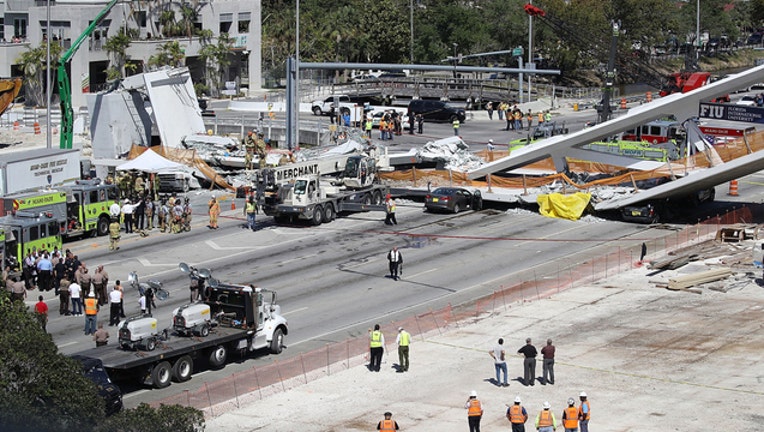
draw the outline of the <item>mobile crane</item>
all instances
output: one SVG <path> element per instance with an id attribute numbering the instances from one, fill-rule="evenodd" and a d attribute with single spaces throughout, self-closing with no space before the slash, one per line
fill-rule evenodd
<path id="1" fill-rule="evenodd" d="M 80 36 L 74 41 L 69 49 L 59 58 L 57 70 L 57 83 L 59 91 L 61 115 L 60 149 L 71 149 L 73 142 L 73 111 L 71 97 L 71 87 L 70 78 L 66 69 L 67 65 L 85 40 L 93 33 L 96 28 L 109 13 L 116 4 L 118 0 L 111 0 L 104 9 L 100 11 L 96 17 Z"/>

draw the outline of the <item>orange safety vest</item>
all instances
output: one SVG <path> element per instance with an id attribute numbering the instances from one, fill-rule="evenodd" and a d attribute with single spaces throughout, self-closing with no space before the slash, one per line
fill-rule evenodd
<path id="1" fill-rule="evenodd" d="M 544 121 L 544 115 L 541 111 L 539 114 L 538 112 L 538 121 L 539 123 L 543 123 Z"/>
<path id="2" fill-rule="evenodd" d="M 516 424 L 520 424 L 525 423 L 526 419 L 522 412 L 522 405 L 512 405 L 509 410 L 510 414 L 510 422 Z"/>
<path id="3" fill-rule="evenodd" d="M 548 410 L 543 410 L 539 415 L 538 427 L 552 426 L 553 422 L 552 421 L 552 415 L 550 411 Z"/>
<path id="4" fill-rule="evenodd" d="M 98 310 L 97 309 L 97 300 L 94 298 L 90 298 L 90 297 L 85 300 L 85 314 L 88 315 L 97 315 Z"/>
<path id="5" fill-rule="evenodd" d="M 395 422 L 392 420 L 388 420 L 386 419 L 381 421 L 378 430 L 381 431 L 395 431 Z"/>
<path id="6" fill-rule="evenodd" d="M 589 403 L 589 401 L 584 401 L 581 403 L 581 407 L 579 407 L 579 418 L 582 420 L 589 420 L 590 418 L 591 411 Z M 587 412 L 585 414 L 583 411 L 583 405 L 585 404 L 587 408 Z"/>
<path id="7" fill-rule="evenodd" d="M 482 416 L 482 409 L 481 404 L 478 399 L 473 399 L 469 401 L 468 415 L 469 417 L 476 416 Z"/>
<path id="8" fill-rule="evenodd" d="M 578 409 L 574 406 L 570 406 L 565 408 L 564 412 L 565 416 L 563 423 L 564 428 L 569 429 L 574 429 L 578 427 Z"/>

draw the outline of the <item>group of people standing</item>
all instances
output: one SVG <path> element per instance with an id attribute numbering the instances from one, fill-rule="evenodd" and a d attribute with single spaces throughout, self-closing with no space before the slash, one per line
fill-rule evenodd
<path id="1" fill-rule="evenodd" d="M 174 195 L 166 199 L 156 200 L 151 196 L 147 195 L 134 201 L 126 197 L 121 206 L 115 202 L 110 208 L 110 214 L 112 218 L 112 223 L 122 221 L 125 233 L 139 232 L 145 235 L 147 231 L 153 230 L 155 226 L 159 228 L 161 232 L 179 233 L 185 231 L 189 231 L 192 217 L 192 210 L 189 198 L 178 197 Z"/>
<path id="2" fill-rule="evenodd" d="M 580 405 L 577 407 L 573 398 L 568 399 L 566 408 L 562 412 L 561 420 L 565 432 L 577 432 L 579 428 L 583 432 L 588 432 L 588 425 L 591 414 L 589 401 L 586 393 L 582 391 L 579 395 Z M 516 396 L 512 405 L 507 404 L 506 417 L 510 423 L 513 432 L 525 432 L 525 424 L 529 418 L 528 412 L 522 404 L 522 397 Z M 477 393 L 474 389 L 470 394 L 464 406 L 467 410 L 468 422 L 470 432 L 480 432 L 480 423 L 484 412 L 483 403 L 477 398 Z M 558 426 L 557 419 L 551 410 L 551 404 L 546 400 L 535 419 L 534 427 L 540 432 L 554 432 Z"/>
<path id="3" fill-rule="evenodd" d="M 532 343 L 531 338 L 527 338 L 525 344 L 516 352 L 523 357 L 523 378 L 522 383 L 526 386 L 534 386 L 536 379 L 535 371 L 538 352 L 536 348 Z M 499 338 L 496 345 L 488 352 L 494 361 L 496 380 L 496 385 L 508 387 L 507 375 L 506 352 L 504 346 L 504 338 Z M 554 384 L 554 361 L 556 349 L 551 339 L 548 339 L 546 345 L 541 351 L 543 358 L 543 375 L 541 379 L 541 384 Z M 503 380 L 500 378 L 503 372 Z"/>
<path id="4" fill-rule="evenodd" d="M 496 102 L 488 101 L 485 106 L 487 112 L 490 120 L 493 120 L 493 115 L 496 111 L 499 120 L 506 120 L 506 125 L 505 130 L 509 131 L 512 130 L 519 132 L 525 130 L 530 131 L 533 123 L 535 117 L 539 125 L 543 124 L 551 121 L 552 116 L 549 110 L 544 111 L 540 111 L 534 115 L 530 108 L 525 114 L 516 104 L 512 104 L 505 102 Z"/>

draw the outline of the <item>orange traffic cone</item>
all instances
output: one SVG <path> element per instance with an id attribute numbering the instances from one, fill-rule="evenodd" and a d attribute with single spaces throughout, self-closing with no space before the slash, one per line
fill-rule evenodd
<path id="1" fill-rule="evenodd" d="M 620 108 L 623 109 L 627 109 L 627 102 L 625 98 L 622 98 L 620 102 Z"/>
<path id="2" fill-rule="evenodd" d="M 731 180 L 729 184 L 729 188 L 728 195 L 733 196 L 738 196 L 738 181 L 736 180 Z"/>
<path id="3" fill-rule="evenodd" d="M 14 121 L 13 125 L 13 129 L 14 131 L 18 131 L 20 127 L 19 123 L 18 121 Z"/>
<path id="4" fill-rule="evenodd" d="M 35 122 L 34 125 L 34 134 L 36 135 L 41 134 L 41 128 L 39 122 Z"/>
<path id="5" fill-rule="evenodd" d="M 231 210 L 235 210 L 236 208 L 235 203 L 235 199 L 232 199 L 231 204 Z"/>

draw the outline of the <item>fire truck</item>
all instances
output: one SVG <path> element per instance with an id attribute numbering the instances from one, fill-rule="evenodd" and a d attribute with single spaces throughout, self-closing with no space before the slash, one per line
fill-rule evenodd
<path id="1" fill-rule="evenodd" d="M 56 233 L 64 238 L 86 235 L 107 235 L 110 221 L 109 207 L 118 200 L 118 190 L 115 185 L 104 184 L 97 180 L 80 180 L 71 185 L 65 186 L 52 190 L 11 196 L 3 198 L 0 202 L 0 213 L 16 217 L 25 215 L 25 218 L 33 217 L 55 222 L 57 227 Z M 54 233 L 50 230 L 50 236 Z"/>

